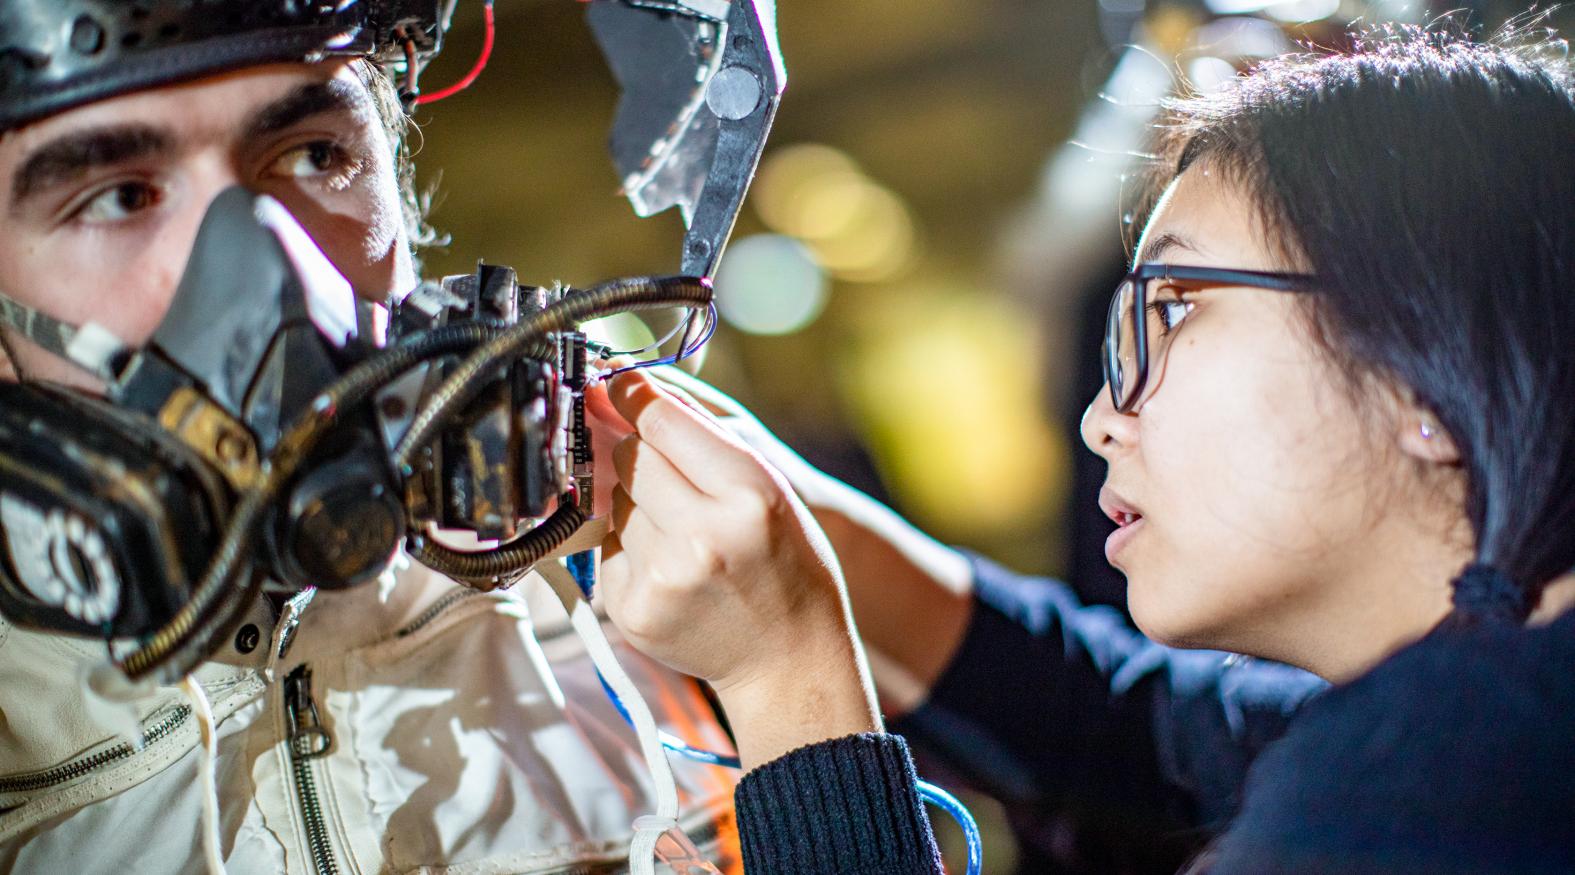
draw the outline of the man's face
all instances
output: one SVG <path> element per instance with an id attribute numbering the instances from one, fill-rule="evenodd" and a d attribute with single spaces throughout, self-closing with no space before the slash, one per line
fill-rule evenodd
<path id="1" fill-rule="evenodd" d="M 275 197 L 292 213 L 361 296 L 377 301 L 415 281 L 402 219 L 391 145 L 369 92 L 348 60 L 263 66 L 89 104 L 0 135 L 0 208 L 5 215 L 0 242 L 0 292 L 71 324 L 95 321 L 135 347 L 152 335 L 171 302 L 204 213 L 217 193 L 234 184 Z M 92 387 L 91 377 L 6 329 L 16 363 L 0 353 L 0 378 L 44 379 Z"/>

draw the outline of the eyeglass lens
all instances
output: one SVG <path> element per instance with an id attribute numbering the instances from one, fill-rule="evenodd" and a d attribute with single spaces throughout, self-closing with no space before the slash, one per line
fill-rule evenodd
<path id="1" fill-rule="evenodd" d="M 1142 378 L 1138 356 L 1138 347 L 1135 296 L 1138 283 L 1128 279 L 1120 285 L 1112 299 L 1106 326 L 1104 371 L 1111 390 L 1113 403 L 1118 411 L 1124 411 L 1129 405 L 1133 394 L 1139 390 Z"/>

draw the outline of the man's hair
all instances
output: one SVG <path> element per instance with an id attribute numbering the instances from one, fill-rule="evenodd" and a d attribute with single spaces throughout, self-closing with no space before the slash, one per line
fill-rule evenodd
<path id="1" fill-rule="evenodd" d="M 388 74 L 373 60 L 360 59 L 352 62 L 356 73 L 367 89 L 393 151 L 393 165 L 407 237 L 418 267 L 420 250 L 425 247 L 445 245 L 447 238 L 435 231 L 427 221 L 430 198 L 417 190 L 414 159 L 409 146 L 409 135 L 415 123 L 404 112 L 395 87 Z"/>
<path id="2" fill-rule="evenodd" d="M 1575 567 L 1575 297 L 1569 291 L 1575 267 L 1575 82 L 1565 44 L 1529 22 L 1478 43 L 1451 25 L 1393 26 L 1361 33 L 1350 49 L 1269 60 L 1217 93 L 1175 101 L 1160 136 L 1160 184 L 1194 165 L 1205 164 L 1250 196 L 1271 244 L 1288 262 L 1320 277 L 1315 293 L 1302 296 L 1314 337 L 1358 387 L 1373 377 L 1399 384 L 1435 415 L 1459 448 L 1467 482 L 1466 512 L 1475 536 L 1476 562 L 1496 567 L 1519 583 L 1526 599 L 1510 611 L 1522 618 L 1546 583 Z"/>

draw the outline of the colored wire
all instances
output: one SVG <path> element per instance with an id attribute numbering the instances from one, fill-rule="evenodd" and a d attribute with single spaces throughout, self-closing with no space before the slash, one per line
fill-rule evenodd
<path id="1" fill-rule="evenodd" d="M 698 312 L 697 308 L 691 308 L 684 318 L 661 338 L 641 348 L 629 350 L 612 350 L 604 353 L 604 357 L 639 355 L 659 348 L 665 345 L 682 332 L 686 337 L 688 328 L 692 326 L 694 318 Z"/>
<path id="2" fill-rule="evenodd" d="M 701 334 L 696 341 L 674 354 L 624 367 L 603 373 L 601 379 L 608 379 L 624 372 L 668 364 L 673 364 L 689 357 L 695 353 L 707 343 L 715 333 L 719 317 L 713 301 L 707 307 L 705 324 Z"/>
<path id="3" fill-rule="evenodd" d="M 916 784 L 920 793 L 926 801 L 946 812 L 963 829 L 967 850 L 967 875 L 979 875 L 982 868 L 982 841 L 976 821 L 963 803 L 945 790 L 920 779 Z"/>
<path id="4" fill-rule="evenodd" d="M 483 44 L 477 59 L 469 72 L 455 83 L 435 92 L 418 96 L 414 102 L 418 107 L 442 100 L 470 87 L 487 65 L 493 50 L 495 39 L 495 17 L 493 0 L 485 0 L 483 8 L 484 18 L 484 35 Z"/>

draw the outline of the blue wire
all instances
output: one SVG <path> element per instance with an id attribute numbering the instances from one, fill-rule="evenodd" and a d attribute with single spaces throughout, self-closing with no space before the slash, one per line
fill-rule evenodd
<path id="1" fill-rule="evenodd" d="M 591 599 L 595 583 L 595 554 L 593 550 L 588 550 L 569 555 L 565 560 L 565 566 L 575 581 L 587 601 Z"/>
<path id="2" fill-rule="evenodd" d="M 690 759 L 712 765 L 740 769 L 742 764 L 737 757 L 725 755 L 694 747 L 667 732 L 659 730 L 658 734 L 664 747 Z M 598 679 L 613 705 L 623 719 L 632 726 L 633 720 L 617 695 L 598 670 Z"/>
<path id="3" fill-rule="evenodd" d="M 950 816 L 963 831 L 967 850 L 967 875 L 980 875 L 982 868 L 982 839 L 976 822 L 965 805 L 946 790 L 922 780 L 918 780 L 916 785 L 921 797 Z M 693 747 L 662 731 L 660 735 L 664 747 L 687 758 L 704 763 L 738 769 L 742 767 L 738 758 Z M 602 684 L 619 712 L 628 720 L 628 715 L 616 695 L 603 679 Z"/>
<path id="4" fill-rule="evenodd" d="M 920 793 L 929 803 L 943 810 L 954 819 L 964 832 L 967 850 L 967 875 L 979 875 L 982 868 L 982 841 L 976 821 L 963 803 L 947 791 L 935 785 L 919 779 L 917 786 Z"/>
<path id="5" fill-rule="evenodd" d="M 967 875 L 979 875 L 982 869 L 982 840 L 976 821 L 963 803 L 947 791 L 920 779 L 916 785 L 921 797 L 949 815 L 963 831 L 967 849 Z M 659 737 L 664 748 L 692 760 L 715 766 L 740 769 L 741 765 L 739 758 L 694 747 L 664 731 L 659 731 Z M 633 722 L 621 700 L 599 671 L 598 679 L 617 712 L 632 726 Z"/>

